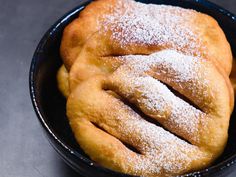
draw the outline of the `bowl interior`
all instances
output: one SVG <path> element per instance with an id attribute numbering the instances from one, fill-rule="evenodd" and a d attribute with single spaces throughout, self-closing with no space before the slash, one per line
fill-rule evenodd
<path id="1" fill-rule="evenodd" d="M 35 53 L 32 63 L 31 70 L 32 79 L 31 85 L 34 91 L 33 95 L 36 99 L 36 103 L 38 107 L 43 119 L 49 128 L 59 140 L 73 151 L 88 158 L 77 143 L 72 133 L 66 117 L 66 100 L 59 91 L 57 87 L 56 76 L 58 69 L 62 64 L 59 52 L 59 50 L 62 34 L 64 27 L 77 17 L 79 13 L 89 1 L 82 1 L 78 7 L 70 12 L 57 22 L 45 35 L 41 41 Z M 165 4 L 174 5 L 198 10 L 198 11 L 206 13 L 212 16 L 217 20 L 224 31 L 231 45 L 234 56 L 236 56 L 236 32 L 236 20 L 234 16 L 223 9 L 206 1 L 202 1 L 172 0 L 167 1 L 165 0 L 142 0 L 146 3 Z M 236 147 L 236 113 L 234 109 L 231 118 L 230 123 L 228 143 L 223 154 L 209 167 L 207 171 L 222 168 L 229 162 L 233 163 L 235 161 Z"/>

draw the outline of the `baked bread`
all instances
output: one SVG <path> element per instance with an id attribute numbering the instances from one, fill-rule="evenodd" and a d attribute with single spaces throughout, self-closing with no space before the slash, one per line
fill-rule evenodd
<path id="1" fill-rule="evenodd" d="M 133 175 L 146 176 L 169 176 L 182 174 L 204 168 L 214 161 L 223 151 L 227 141 L 229 121 L 234 103 L 233 89 L 229 79 L 232 65 L 232 56 L 230 47 L 223 32 L 215 20 L 209 16 L 192 10 L 163 5 L 144 4 L 129 0 L 97 0 L 88 5 L 80 14 L 78 18 L 68 25 L 64 31 L 61 47 L 61 55 L 65 66 L 61 67 L 58 73 L 58 87 L 67 98 L 67 115 L 76 139 L 84 151 L 96 162 L 113 170 Z"/>

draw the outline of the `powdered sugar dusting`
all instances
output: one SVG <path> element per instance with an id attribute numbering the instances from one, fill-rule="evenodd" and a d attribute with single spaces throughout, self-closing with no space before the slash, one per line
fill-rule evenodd
<path id="1" fill-rule="evenodd" d="M 172 81 L 182 83 L 190 81 L 193 83 L 199 81 L 198 70 L 201 66 L 198 58 L 186 56 L 177 52 L 170 50 L 163 50 L 165 51 L 158 52 L 148 56 L 139 56 L 129 55 L 122 57 L 127 62 L 117 70 L 112 78 L 112 85 L 116 85 L 119 93 L 132 100 L 136 99 L 136 103 L 144 113 L 164 123 L 166 127 L 182 136 L 188 135 L 187 139 L 190 138 L 190 141 L 195 143 L 198 142 L 198 128 L 201 118 L 205 116 L 205 114 L 188 103 L 173 94 L 164 84 L 148 75 L 147 72 L 151 69 L 157 67 L 157 74 L 164 74 L 168 77 L 172 77 Z"/>
<path id="2" fill-rule="evenodd" d="M 200 56 L 200 49 L 203 45 L 200 36 L 198 36 L 197 29 L 192 25 L 192 21 L 196 16 L 197 12 L 193 10 L 185 9 L 178 7 L 163 5 L 144 4 L 131 1 L 124 1 L 123 3 L 119 2 L 115 8 L 115 11 L 111 14 L 107 14 L 103 16 L 103 23 L 101 32 L 103 31 L 105 32 L 110 31 L 112 32 L 111 39 L 116 40 L 120 42 L 121 47 L 125 48 L 128 45 L 155 45 L 160 48 L 164 48 L 173 49 L 184 52 L 191 55 Z"/>
<path id="3" fill-rule="evenodd" d="M 115 132 L 120 135 L 119 139 L 121 139 L 125 141 L 138 149 L 142 154 L 135 157 L 130 157 L 128 154 L 124 155 L 127 160 L 127 164 L 131 163 L 137 174 L 140 175 L 140 171 L 142 173 L 147 171 L 153 174 L 160 174 L 163 170 L 167 173 L 179 173 L 183 171 L 188 168 L 192 161 L 200 158 L 204 158 L 205 154 L 201 151 L 197 147 L 186 142 L 180 139 L 164 129 L 146 121 L 136 113 L 129 107 L 125 105 L 120 102 L 120 106 L 116 105 L 114 112 L 108 110 L 103 112 L 103 113 L 107 115 L 104 115 L 106 123 L 111 127 L 115 127 Z M 110 113 L 116 120 L 109 121 Z M 111 102 L 110 104 L 114 105 L 115 103 Z"/>
<path id="4" fill-rule="evenodd" d="M 186 134 L 191 135 L 195 140 L 199 137 L 196 136 L 197 134 L 199 122 L 199 118 L 201 114 L 201 112 L 197 110 L 186 102 L 177 97 L 164 85 L 158 81 L 157 81 L 151 77 L 140 77 L 142 78 L 138 79 L 139 82 L 134 81 L 130 80 L 129 82 L 133 82 L 135 86 L 139 88 L 140 92 L 142 92 L 142 97 L 145 98 L 141 101 L 150 112 L 150 110 L 154 113 L 160 110 L 162 111 L 166 110 L 170 112 L 170 113 L 167 117 L 168 127 L 171 132 L 172 127 L 176 127 Z M 166 109 L 162 109 L 164 104 L 168 108 Z"/>
<path id="5" fill-rule="evenodd" d="M 121 104 L 122 108 L 115 110 L 116 118 L 115 125 L 110 127 L 119 127 L 121 138 L 126 140 L 126 142 L 138 148 L 143 154 L 137 158 L 133 158 L 126 160 L 129 162 L 135 161 L 134 163 L 138 175 L 140 171 L 148 171 L 155 174 L 161 173 L 163 170 L 169 173 L 178 173 L 185 170 L 190 165 L 192 161 L 200 158 L 204 158 L 206 154 L 199 150 L 197 146 L 192 145 L 172 134 L 175 133 L 194 143 L 198 142 L 198 126 L 205 114 L 188 103 L 177 97 L 162 83 L 147 74 L 147 70 L 158 67 L 158 73 L 166 72 L 166 74 L 171 74 L 175 73 L 173 81 L 184 82 L 192 81 L 200 79 L 196 73 L 201 65 L 198 58 L 186 56 L 175 51 L 171 50 L 165 50 L 148 56 L 138 55 L 127 55 L 120 58 L 125 62 L 112 74 L 111 79 L 112 85 L 118 88 L 114 90 L 130 100 L 136 100 L 136 102 L 144 113 L 155 118 L 163 124 L 170 132 L 167 131 L 160 127 L 148 122 L 141 117 L 128 106 Z M 107 115 L 110 111 L 105 111 Z M 108 115 L 107 117 L 112 117 Z"/>
<path id="6" fill-rule="evenodd" d="M 138 119 L 138 121 L 128 121 L 125 127 L 127 134 L 135 134 L 139 137 L 139 141 L 142 142 L 142 146 L 145 158 L 139 158 L 135 166 L 136 170 L 147 169 L 152 172 L 158 173 L 162 169 L 168 172 L 176 172 L 180 170 L 184 170 L 184 168 L 192 161 L 190 154 L 197 151 L 197 148 L 179 139 L 170 133 L 166 131 L 162 128 L 158 127 L 153 124 L 148 123 L 142 119 Z"/>

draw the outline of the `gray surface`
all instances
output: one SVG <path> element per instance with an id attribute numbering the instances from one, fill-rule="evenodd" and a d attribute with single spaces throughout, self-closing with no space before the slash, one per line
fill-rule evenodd
<path id="1" fill-rule="evenodd" d="M 32 107 L 29 95 L 28 82 L 28 74 L 30 63 L 35 47 L 45 31 L 61 16 L 76 5 L 79 2 L 75 0 L 13 0 L 0 0 L 0 88 L 0 140 L 0 177 L 78 177 L 78 175 L 69 168 L 64 163 L 54 151 L 43 134 Z M 236 13 L 236 4 L 235 0 L 215 0 L 213 1 Z M 236 176 L 236 167 L 235 172 L 228 177 Z"/>

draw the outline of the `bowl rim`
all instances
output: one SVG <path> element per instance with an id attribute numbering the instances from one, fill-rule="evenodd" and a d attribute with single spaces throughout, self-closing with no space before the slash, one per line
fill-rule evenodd
<path id="1" fill-rule="evenodd" d="M 49 135 L 53 138 L 54 142 L 62 148 L 66 150 L 66 152 L 73 156 L 73 157 L 78 158 L 86 165 L 91 167 L 96 168 L 96 170 L 102 171 L 108 173 L 112 175 L 116 175 L 127 177 L 132 176 L 130 175 L 114 171 L 96 164 L 93 161 L 82 155 L 66 144 L 57 136 L 55 132 L 45 120 L 43 112 L 41 110 L 40 105 L 37 101 L 36 89 L 35 74 L 37 67 L 37 61 L 39 58 L 39 54 L 43 53 L 43 49 L 48 39 L 53 36 L 57 29 L 69 19 L 73 16 L 79 14 L 80 11 L 84 9 L 86 5 L 90 3 L 93 0 L 85 0 L 85 2 L 81 2 L 74 8 L 66 13 L 61 17 L 46 31 L 38 44 L 34 53 L 32 59 L 30 66 L 29 75 L 29 88 L 31 101 L 36 114 L 39 121 L 44 129 L 47 133 Z M 230 167 L 236 163 L 236 153 L 228 158 L 217 164 L 199 171 L 193 172 L 188 173 L 181 176 L 211 175 L 217 172 L 222 171 Z M 211 9 L 216 11 L 230 19 L 234 23 L 236 24 L 236 15 L 222 7 L 214 3 L 207 0 L 180 0 L 186 2 L 190 1 L 201 4 L 203 6 Z"/>

